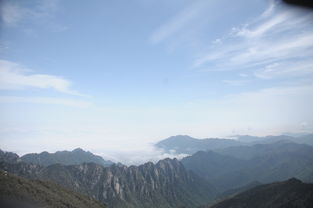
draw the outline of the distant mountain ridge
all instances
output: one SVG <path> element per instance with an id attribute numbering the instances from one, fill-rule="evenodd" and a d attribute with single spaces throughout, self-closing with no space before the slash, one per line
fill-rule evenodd
<path id="1" fill-rule="evenodd" d="M 186 135 L 176 135 L 178 136 L 173 136 L 163 140 L 157 143 L 155 146 L 164 150 L 168 152 L 175 151 L 175 153 L 193 154 L 194 153 L 201 150 L 210 150 L 229 147 L 234 146 L 240 145 L 242 144 L 238 141 L 230 139 L 221 139 L 217 138 L 203 139 L 196 139 Z"/>
<path id="2" fill-rule="evenodd" d="M 183 158 L 181 161 L 187 169 L 191 170 L 208 181 L 209 181 L 221 191 L 225 191 L 229 189 L 238 188 L 254 181 L 258 181 L 262 183 L 269 183 L 271 182 L 285 180 L 292 177 L 296 177 L 307 182 L 313 182 L 313 147 L 308 145 L 292 143 L 293 142 L 276 142 L 278 143 L 266 144 L 259 144 L 251 146 L 236 146 L 223 149 L 217 152 L 211 151 L 200 151 L 193 155 Z"/>
<path id="3" fill-rule="evenodd" d="M 252 158 L 265 155 L 278 154 L 286 152 L 292 153 L 305 154 L 309 155 L 313 149 L 313 146 L 308 145 L 304 144 L 299 144 L 294 142 L 281 140 L 277 142 L 269 143 L 256 144 L 252 145 L 235 146 L 222 149 L 218 149 L 214 151 L 216 152 L 225 155 L 231 156 L 240 159 L 252 159 Z"/>
<path id="4" fill-rule="evenodd" d="M 209 208 L 262 208 L 266 207 L 275 208 L 311 208 L 313 204 L 313 184 L 306 184 L 297 179 L 293 178 L 286 181 L 281 182 L 277 182 L 270 184 L 260 185 L 236 195 L 233 197 L 220 202 L 216 204 L 211 206 L 206 206 Z"/>
<path id="5" fill-rule="evenodd" d="M 289 136 L 285 135 L 275 136 L 269 136 L 261 137 L 245 135 L 239 135 L 235 136 L 234 135 L 235 139 L 213 138 L 198 139 L 191 137 L 187 135 L 179 135 L 170 137 L 166 139 L 162 140 L 155 144 L 156 147 L 162 149 L 167 152 L 172 152 L 182 154 L 193 154 L 199 151 L 213 150 L 222 149 L 229 147 L 248 145 L 273 143 L 280 141 L 285 141 L 294 142 L 300 144 L 305 144 L 313 146 L 313 134 L 307 134 L 309 135 L 304 135 L 296 137 Z"/>
<path id="6" fill-rule="evenodd" d="M 262 143 L 282 141 L 292 141 L 295 137 L 285 135 L 273 136 L 267 136 L 261 137 L 257 136 L 243 135 L 237 135 L 239 136 L 235 136 L 237 141 L 243 142 L 246 143 Z"/>
<path id="7" fill-rule="evenodd" d="M 286 135 L 272 136 L 256 137 L 258 136 L 241 135 L 237 136 L 237 140 L 241 142 L 251 143 L 256 144 L 271 143 L 281 141 L 289 141 L 294 142 L 300 144 L 305 144 L 313 146 L 313 134 L 306 134 L 304 135 L 296 136 Z"/>
<path id="8" fill-rule="evenodd" d="M 29 163 L 37 164 L 43 166 L 48 166 L 54 164 L 58 164 L 56 163 L 67 165 L 74 165 L 91 162 L 105 166 L 109 166 L 113 164 L 114 163 L 108 160 L 105 160 L 100 156 L 95 155 L 89 151 L 85 151 L 81 148 L 77 148 L 72 151 L 58 151 L 54 153 L 43 152 L 38 154 L 39 153 L 34 153 L 23 155 L 20 159 L 21 161 Z"/>
<path id="9" fill-rule="evenodd" d="M 37 165 L 21 162 L 17 163 L 12 163 L 0 162 L 0 169 L 22 176 L 29 178 L 53 181 L 70 189 L 90 196 L 106 204 L 110 207 L 129 208 L 142 208 L 146 207 L 157 208 L 173 208 L 185 206 L 190 208 L 197 207 L 202 204 L 206 204 L 216 196 L 216 192 L 215 188 L 203 179 L 188 171 L 184 167 L 177 159 L 164 159 L 155 164 L 150 162 L 139 166 L 129 166 L 131 167 L 113 165 L 109 167 L 105 167 L 92 163 L 86 163 L 79 165 L 72 165 L 68 166 L 56 164 L 45 167 Z"/>

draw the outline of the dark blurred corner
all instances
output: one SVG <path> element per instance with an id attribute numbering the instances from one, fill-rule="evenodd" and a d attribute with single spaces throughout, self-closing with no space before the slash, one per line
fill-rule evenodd
<path id="1" fill-rule="evenodd" d="M 291 6 L 298 6 L 307 8 L 312 9 L 313 9 L 313 0 L 281 0 L 285 3 Z"/>

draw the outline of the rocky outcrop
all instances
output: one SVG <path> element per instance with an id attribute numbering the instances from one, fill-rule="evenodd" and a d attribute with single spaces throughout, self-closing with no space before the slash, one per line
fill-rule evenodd
<path id="1" fill-rule="evenodd" d="M 0 148 L 0 161 L 4 161 L 10 163 L 15 163 L 19 161 L 20 160 L 18 155 L 14 153 L 10 152 L 8 152 L 2 151 Z"/>
<path id="2" fill-rule="evenodd" d="M 76 165 L 66 166 L 59 164 L 44 167 L 22 163 L 11 164 L 5 163 L 0 163 L 0 168 L 19 175 L 44 180 L 50 180 L 76 191 L 86 194 L 112 207 L 179 207 L 195 207 L 208 202 L 215 196 L 215 189 L 207 182 L 185 169 L 179 161 L 175 159 L 164 159 L 155 164 L 150 162 L 139 166 L 129 166 L 131 167 L 113 165 L 109 167 L 105 167 L 92 163 L 87 163 Z"/>

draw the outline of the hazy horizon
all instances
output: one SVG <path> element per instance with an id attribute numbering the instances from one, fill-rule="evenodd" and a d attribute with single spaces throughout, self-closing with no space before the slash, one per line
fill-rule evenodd
<path id="1" fill-rule="evenodd" d="M 14 147 L 11 149 L 1 149 L 5 151 L 13 152 L 21 156 L 31 153 L 36 153 L 38 154 L 44 152 L 54 153 L 58 151 L 72 151 L 75 149 L 80 148 L 84 150 L 100 156 L 105 160 L 109 160 L 115 163 L 121 163 L 125 165 L 140 165 L 148 162 L 152 162 L 156 163 L 160 160 L 167 158 L 173 158 L 182 159 L 190 154 L 178 153 L 173 150 L 172 152 L 168 152 L 161 148 L 154 146 L 159 142 L 165 140 L 172 137 L 183 136 L 187 136 L 192 138 L 201 140 L 204 139 L 228 139 L 237 140 L 239 136 L 256 136 L 254 135 L 232 135 L 228 137 L 214 137 L 196 138 L 189 135 L 174 135 L 169 137 L 161 139 L 153 143 L 144 143 L 134 148 L 129 149 L 127 145 L 122 144 L 112 149 L 108 148 L 103 149 L 103 147 L 94 148 L 90 149 L 84 147 L 78 146 L 70 146 L 66 148 L 60 149 L 44 149 L 40 148 L 36 150 L 19 151 L 18 148 Z M 299 132 L 299 134 L 291 134 L 286 132 L 285 134 L 277 135 L 265 135 L 268 136 L 291 136 L 296 138 L 299 137 L 312 134 L 313 133 L 307 133 Z"/>

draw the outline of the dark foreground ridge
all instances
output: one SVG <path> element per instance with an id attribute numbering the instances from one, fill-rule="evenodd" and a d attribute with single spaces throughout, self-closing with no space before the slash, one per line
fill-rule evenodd
<path id="1" fill-rule="evenodd" d="M 241 193 L 231 198 L 218 203 L 212 206 L 208 206 L 206 207 L 215 208 L 263 208 L 267 207 L 274 208 L 311 208 L 313 204 L 313 184 L 308 184 L 304 183 L 297 179 L 293 178 L 286 181 L 263 185 L 258 186 L 247 191 Z"/>
<path id="2" fill-rule="evenodd" d="M 67 208 L 71 207 L 80 208 L 105 208 L 106 206 L 100 203 L 89 197 L 73 192 L 51 182 L 36 180 L 31 180 L 24 178 L 12 175 L 4 171 L 0 171 L 0 207 L 7 208 L 37 208 L 41 207 L 54 208 L 56 207 L 61 208 Z"/>

